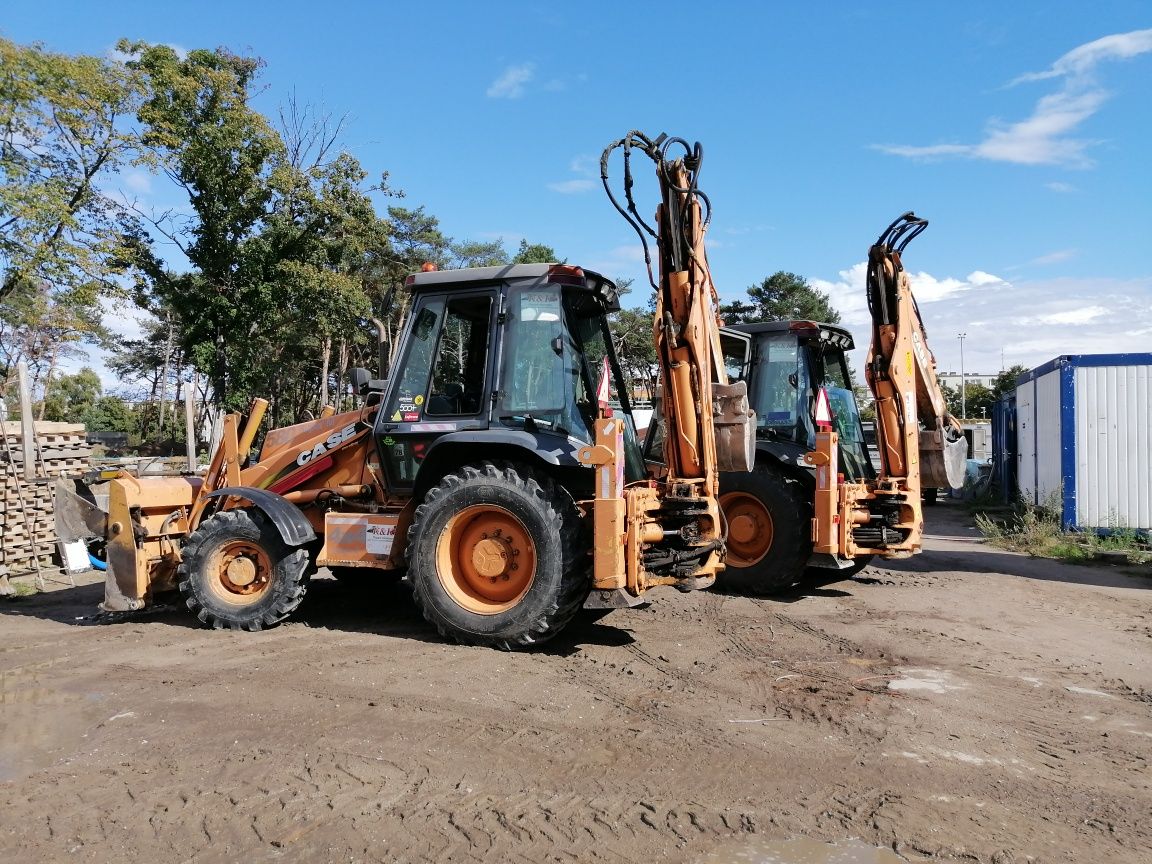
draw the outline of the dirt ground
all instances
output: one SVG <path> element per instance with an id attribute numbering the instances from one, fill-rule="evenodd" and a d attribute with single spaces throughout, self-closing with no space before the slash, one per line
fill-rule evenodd
<path id="1" fill-rule="evenodd" d="M 764 838 L 860 839 L 916 860 L 1149 862 L 1152 852 L 1152 573 L 1030 559 L 983 546 L 961 507 L 945 504 L 931 510 L 927 553 L 776 600 L 657 591 L 649 608 L 581 619 L 544 652 L 516 655 L 444 645 L 416 615 L 403 586 L 356 592 L 329 579 L 316 579 L 296 622 L 259 634 L 205 631 L 176 610 L 112 625 L 80 626 L 102 594 L 98 583 L 0 604 L 0 860 L 9 862 L 636 861 L 755 861 Z"/>

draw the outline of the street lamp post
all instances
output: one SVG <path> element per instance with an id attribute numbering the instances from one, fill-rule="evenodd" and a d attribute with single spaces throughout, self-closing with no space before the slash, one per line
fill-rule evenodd
<path id="1" fill-rule="evenodd" d="M 964 361 L 964 341 L 968 334 L 963 332 L 958 334 L 958 338 L 960 342 L 960 364 L 961 386 L 961 419 L 966 418 L 966 391 Z"/>

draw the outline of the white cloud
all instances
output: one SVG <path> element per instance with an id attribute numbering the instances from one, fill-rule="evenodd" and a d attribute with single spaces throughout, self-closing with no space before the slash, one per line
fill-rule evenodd
<path id="1" fill-rule="evenodd" d="M 967 333 L 964 345 L 966 371 L 991 374 L 1016 363 L 1032 368 L 1059 355 L 1148 351 L 1152 338 L 1152 277 L 1129 280 L 1102 278 L 1065 278 L 1038 280 L 1008 281 L 978 269 L 964 278 L 939 277 L 923 272 L 910 275 L 932 349 L 942 370 L 959 371 L 959 332 Z M 862 262 L 840 272 L 836 280 L 810 280 L 813 285 L 827 294 L 858 342 L 852 360 L 861 369 L 868 342 L 871 320 L 864 291 L 867 264 Z"/>
<path id="2" fill-rule="evenodd" d="M 123 175 L 124 185 L 129 189 L 137 194 L 146 195 L 152 192 L 152 175 L 145 172 L 137 171 L 130 171 Z"/>
<path id="3" fill-rule="evenodd" d="M 983 140 L 975 144 L 899 145 L 877 145 L 876 149 L 894 155 L 926 160 L 954 157 L 1034 165 L 1056 165 L 1087 167 L 1093 164 L 1086 152 L 1097 141 L 1072 137 L 1072 133 L 1086 120 L 1097 112 L 1110 97 L 1108 92 L 1096 84 L 1093 73 L 1101 61 L 1128 59 L 1152 51 L 1152 29 L 1108 36 L 1080 46 L 1061 57 L 1046 71 L 1022 75 L 1008 85 L 1059 78 L 1064 80 L 1061 89 L 1040 99 L 1029 117 L 1021 121 L 1006 124 L 998 120 L 991 121 Z"/>
<path id="4" fill-rule="evenodd" d="M 597 159 L 586 154 L 580 154 L 572 158 L 569 167 L 570 172 L 580 176 L 574 179 L 553 182 L 546 184 L 548 189 L 563 194 L 577 194 L 589 191 L 597 186 L 599 182 L 597 172 L 599 163 Z"/>
<path id="5" fill-rule="evenodd" d="M 1078 249 L 1066 249 L 1055 251 L 1038 257 L 1031 260 L 1028 264 L 1043 266 L 1058 263 L 1069 260 L 1075 257 L 1078 253 Z"/>
<path id="6" fill-rule="evenodd" d="M 595 185 L 594 181 L 587 179 L 573 179 L 571 180 L 548 183 L 547 188 L 553 191 L 563 194 L 576 194 L 586 192 L 592 189 Z"/>
<path id="7" fill-rule="evenodd" d="M 1060 193 L 1069 193 L 1077 191 L 1076 187 L 1068 183 L 1057 181 L 1052 181 L 1044 184 L 1046 188 L 1052 191 Z"/>
<path id="8" fill-rule="evenodd" d="M 1037 323 L 1045 325 L 1084 324 L 1108 314 L 1109 310 L 1103 306 L 1093 305 L 1040 315 L 1035 319 Z"/>
<path id="9" fill-rule="evenodd" d="M 1087 75 L 1101 61 L 1111 59 L 1127 59 L 1152 51 L 1152 28 L 1125 33 L 1109 35 L 1077 47 L 1061 57 L 1047 70 L 1037 73 L 1025 73 L 1010 83 L 1014 85 L 1025 82 L 1043 80 L 1064 76 Z"/>
<path id="10" fill-rule="evenodd" d="M 535 63 L 526 63 L 507 67 L 501 74 L 486 90 L 486 95 L 491 98 L 508 99 L 517 99 L 524 95 L 524 86 L 531 81 L 535 74 Z"/>

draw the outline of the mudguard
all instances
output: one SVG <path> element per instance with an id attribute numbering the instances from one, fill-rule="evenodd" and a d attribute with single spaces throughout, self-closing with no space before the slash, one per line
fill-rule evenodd
<path id="1" fill-rule="evenodd" d="M 237 497 L 251 502 L 269 518 L 277 529 L 285 543 L 293 547 L 304 545 L 316 539 L 315 531 L 307 519 L 296 506 L 275 493 L 253 487 L 238 486 L 222 488 L 207 495 L 206 498 L 229 497 Z"/>
<path id="2" fill-rule="evenodd" d="M 575 438 L 544 430 L 534 433 L 521 430 L 491 428 L 482 430 L 469 430 L 445 434 L 435 440 L 429 450 L 429 457 L 440 447 L 451 444 L 509 445 L 527 451 L 550 465 L 582 467 L 576 456 L 579 447 L 586 446 Z"/>

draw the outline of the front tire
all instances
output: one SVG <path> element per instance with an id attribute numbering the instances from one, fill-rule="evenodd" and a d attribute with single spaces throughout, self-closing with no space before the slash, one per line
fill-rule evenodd
<path id="1" fill-rule="evenodd" d="M 187 606 L 204 625 L 220 629 L 257 631 L 276 625 L 288 617 L 302 602 L 308 582 L 309 553 L 306 549 L 289 547 L 263 514 L 256 510 L 238 509 L 218 513 L 203 521 L 190 536 L 182 551 L 183 560 L 179 568 L 179 587 Z"/>
<path id="2" fill-rule="evenodd" d="M 801 484 L 765 467 L 757 467 L 753 472 L 725 472 L 720 475 L 720 504 L 728 526 L 726 568 L 718 577 L 718 586 L 726 591 L 763 596 L 784 591 L 802 578 L 811 550 L 809 509 L 801 497 Z"/>
<path id="3" fill-rule="evenodd" d="M 515 650 L 537 646 L 559 633 L 581 607 L 591 587 L 589 564 L 582 541 L 583 523 L 568 492 L 548 478 L 516 464 L 484 462 L 477 466 L 467 466 L 444 477 L 425 497 L 415 513 L 408 540 L 409 577 L 417 607 L 442 636 L 460 643 Z"/>

